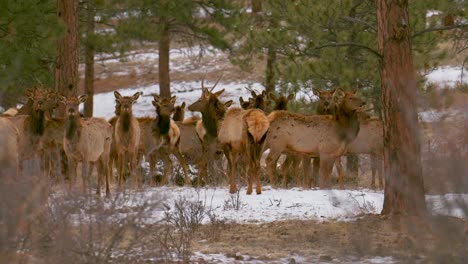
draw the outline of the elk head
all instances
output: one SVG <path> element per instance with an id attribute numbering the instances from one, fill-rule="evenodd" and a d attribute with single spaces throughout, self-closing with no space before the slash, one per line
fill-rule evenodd
<path id="1" fill-rule="evenodd" d="M 60 97 L 61 103 L 63 103 L 64 104 L 66 108 L 65 113 L 66 113 L 66 117 L 71 120 L 76 119 L 81 117 L 79 111 L 79 105 L 82 103 L 86 102 L 86 101 L 88 97 L 87 95 L 82 95 L 78 97 L 79 96 L 74 95 L 67 98 L 63 96 Z"/>
<path id="2" fill-rule="evenodd" d="M 269 95 L 269 99 L 275 103 L 274 109 L 272 110 L 287 110 L 288 102 L 294 99 L 294 95 L 293 94 L 289 94 L 286 98 L 286 96 L 281 96 L 277 97 L 277 96 L 271 93 Z"/>
<path id="3" fill-rule="evenodd" d="M 185 114 L 185 107 L 186 105 L 185 100 L 181 105 L 177 106 L 175 106 L 173 117 L 173 120 L 176 121 L 183 121 Z"/>
<path id="4" fill-rule="evenodd" d="M 176 99 L 176 95 L 169 99 L 167 98 L 162 98 L 158 95 L 154 95 L 154 99 L 151 103 L 156 107 L 156 111 L 159 116 L 169 116 L 173 113 L 175 108 L 174 106 Z"/>
<path id="5" fill-rule="evenodd" d="M 317 89 L 313 90 L 315 95 L 316 94 L 319 98 L 319 100 L 317 108 L 317 113 L 320 114 L 333 114 L 335 113 L 337 104 L 342 91 L 341 89 L 336 89 L 335 87 L 335 89 L 327 91 L 321 91 Z"/>
<path id="6" fill-rule="evenodd" d="M 132 106 L 137 100 L 141 94 L 140 92 L 136 92 L 133 96 L 122 96 L 118 91 L 114 91 L 114 93 L 116 101 L 116 115 L 120 115 L 121 113 L 125 113 L 131 115 L 132 113 Z"/>
<path id="7" fill-rule="evenodd" d="M 26 96 L 28 97 L 28 101 L 32 101 L 32 108 L 31 110 L 35 112 L 44 112 L 47 110 L 48 102 L 50 95 L 51 94 L 44 89 L 37 87 L 35 87 L 35 88 L 31 90 L 31 89 L 26 90 Z"/>
<path id="8" fill-rule="evenodd" d="M 357 89 L 354 90 L 350 92 L 343 92 L 343 98 L 341 99 L 340 108 L 343 111 L 347 114 L 358 113 L 364 111 L 363 107 L 365 103 L 362 99 L 357 96 Z"/>
<path id="9" fill-rule="evenodd" d="M 241 97 L 243 96 L 239 97 L 239 102 L 242 109 L 249 109 L 251 107 L 252 103 L 250 97 L 248 101 L 244 101 L 243 97 Z"/>

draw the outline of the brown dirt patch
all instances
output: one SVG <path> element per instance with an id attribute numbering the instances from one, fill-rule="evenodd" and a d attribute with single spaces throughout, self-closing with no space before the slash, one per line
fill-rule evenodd
<path id="1" fill-rule="evenodd" d="M 415 219 L 392 218 L 370 215 L 352 222 L 341 222 L 329 221 L 321 223 L 313 221 L 290 221 L 276 222 L 258 225 L 245 225 L 233 224 L 227 225 L 218 236 L 214 236 L 213 225 L 203 226 L 195 239 L 194 250 L 207 254 L 221 253 L 230 256 L 248 255 L 266 261 L 303 256 L 309 262 L 323 261 L 328 262 L 339 262 L 360 261 L 375 256 L 391 256 L 395 259 L 405 262 L 427 262 L 462 263 L 468 259 L 468 225 L 467 221 L 448 217 L 442 217 L 425 222 Z"/>

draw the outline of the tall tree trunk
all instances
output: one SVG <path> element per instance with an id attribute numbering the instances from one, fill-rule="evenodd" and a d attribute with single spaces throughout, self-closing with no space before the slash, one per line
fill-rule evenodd
<path id="1" fill-rule="evenodd" d="M 384 117 L 384 158 L 385 184 L 384 202 L 382 214 L 400 214 L 421 215 L 425 214 L 426 210 L 422 173 L 420 147 L 418 132 L 418 123 L 416 103 L 417 95 L 417 85 L 411 51 L 411 39 L 408 9 L 408 2 L 404 0 L 377 0 L 378 42 L 379 50 L 383 57 L 380 72 L 382 84 L 382 95 L 384 107 L 383 111 Z"/>
<path id="2" fill-rule="evenodd" d="M 58 41 L 58 50 L 56 62 L 55 77 L 55 91 L 64 96 L 68 96 L 75 93 L 77 88 L 78 80 L 79 49 L 78 44 L 78 1 L 62 0 L 57 0 L 57 16 L 62 20 L 66 27 L 66 33 Z M 61 105 L 57 114 L 62 117 L 64 113 L 65 109 L 63 105 Z"/>
<path id="3" fill-rule="evenodd" d="M 273 92 L 275 91 L 275 87 L 276 79 L 275 74 L 276 54 L 276 50 L 275 48 L 270 46 L 271 47 L 268 47 L 267 57 L 267 61 L 265 79 L 265 89 L 267 93 L 269 92 Z"/>
<path id="4" fill-rule="evenodd" d="M 170 37 L 170 25 L 163 19 L 161 19 L 163 24 L 164 24 L 164 28 L 161 37 L 159 41 L 159 78 L 160 92 L 160 96 L 164 98 L 171 98 L 170 83 L 169 67 Z"/>
<path id="5" fill-rule="evenodd" d="M 87 4 L 86 31 L 86 36 L 85 59 L 85 77 L 84 86 L 85 92 L 88 96 L 87 100 L 84 104 L 84 117 L 93 117 L 93 107 L 94 99 L 93 101 L 94 91 L 94 45 L 92 39 L 94 34 L 95 26 L 94 16 L 95 18 L 95 0 L 87 0 Z"/>

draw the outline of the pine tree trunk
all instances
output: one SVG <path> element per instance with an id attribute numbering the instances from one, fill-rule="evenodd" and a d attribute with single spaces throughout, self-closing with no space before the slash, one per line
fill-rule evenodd
<path id="1" fill-rule="evenodd" d="M 379 49 L 383 57 L 380 71 L 382 86 L 384 125 L 384 142 L 385 146 L 384 155 L 385 187 L 384 202 L 382 214 L 398 214 L 421 215 L 425 214 L 426 210 L 422 173 L 417 111 L 416 105 L 417 87 L 416 77 L 411 52 L 411 37 L 409 24 L 408 5 L 407 0 L 377 0 L 378 41 Z"/>
<path id="2" fill-rule="evenodd" d="M 94 91 L 94 46 L 91 37 L 93 36 L 95 27 L 95 23 L 94 19 L 95 15 L 95 6 L 94 4 L 95 0 L 87 0 L 86 35 L 85 60 L 85 77 L 84 86 L 85 92 L 88 96 L 87 100 L 84 104 L 84 117 L 93 117 L 93 107 L 94 99 L 93 101 Z"/>
<path id="3" fill-rule="evenodd" d="M 161 38 L 159 41 L 159 78 L 160 92 L 160 96 L 164 98 L 171 98 L 170 83 L 169 67 L 170 37 L 170 28 L 169 24 L 162 19 L 165 25 L 162 34 Z"/>
<path id="4" fill-rule="evenodd" d="M 59 39 L 55 73 L 55 91 L 64 96 L 68 96 L 75 93 L 77 88 L 78 80 L 79 49 L 78 44 L 78 1 L 58 0 L 57 3 L 57 15 L 64 23 L 66 27 L 66 33 Z M 57 113 L 61 118 L 63 115 L 65 110 L 63 105 L 61 105 Z"/>

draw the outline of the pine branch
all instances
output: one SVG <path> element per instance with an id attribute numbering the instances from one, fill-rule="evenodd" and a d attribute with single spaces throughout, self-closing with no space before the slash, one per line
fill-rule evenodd
<path id="1" fill-rule="evenodd" d="M 353 42 L 341 42 L 343 43 L 337 42 L 331 42 L 333 43 L 329 43 L 318 46 L 313 47 L 313 49 L 317 49 L 318 50 L 323 48 L 334 47 L 358 47 L 368 51 L 373 54 L 377 56 L 380 60 L 381 59 L 383 58 L 381 54 L 376 50 L 372 48 L 362 44 Z"/>
<path id="2" fill-rule="evenodd" d="M 423 34 L 426 33 L 437 31 L 443 31 L 452 29 L 468 27 L 468 24 L 456 24 L 458 25 L 444 26 L 446 27 L 431 28 L 421 31 L 417 32 L 412 35 L 413 38 Z"/>

